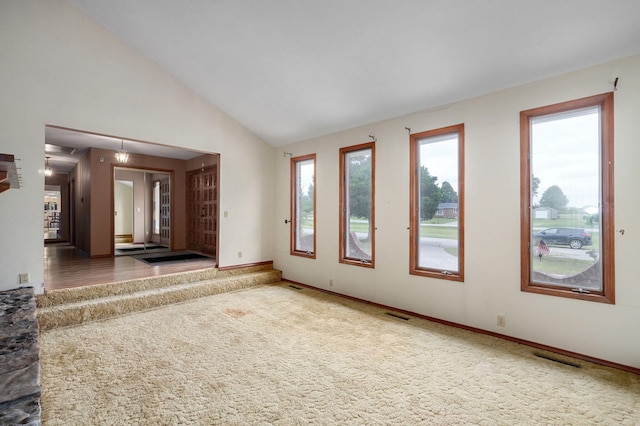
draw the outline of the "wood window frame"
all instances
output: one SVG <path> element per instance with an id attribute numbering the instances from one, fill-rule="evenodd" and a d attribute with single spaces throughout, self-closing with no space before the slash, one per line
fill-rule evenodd
<path id="1" fill-rule="evenodd" d="M 611 304 L 615 304 L 615 278 L 614 269 L 615 263 L 614 240 L 615 233 L 614 224 L 614 100 L 613 91 L 602 94 L 527 110 L 520 113 L 521 218 L 521 291 Z M 531 165 L 530 161 L 531 143 L 531 119 L 541 116 L 600 106 L 600 148 L 601 152 L 600 165 L 601 202 L 602 206 L 600 218 L 601 228 L 601 259 L 603 286 L 602 291 L 585 293 L 578 292 L 571 288 L 531 282 L 531 257 L 529 253 L 533 238 L 531 234 Z"/>
<path id="2" fill-rule="evenodd" d="M 316 258 L 316 207 L 316 153 L 302 156 L 292 157 L 290 163 L 290 221 L 290 253 L 291 255 L 314 259 Z M 298 186 L 297 165 L 302 162 L 308 161 L 313 160 L 314 169 L 313 182 L 314 191 L 313 192 L 313 247 L 311 251 L 297 249 L 298 216 Z"/>
<path id="3" fill-rule="evenodd" d="M 375 155 L 375 142 L 373 141 L 339 149 L 340 163 L 340 187 L 339 216 L 339 262 L 345 264 L 369 268 L 375 268 L 375 168 L 376 164 Z M 347 154 L 367 149 L 371 149 L 371 202 L 370 225 L 370 233 L 371 249 L 370 260 L 364 260 L 347 256 L 347 241 L 346 236 L 348 220 L 346 216 L 348 200 L 346 199 L 347 195 L 346 184 L 346 163 L 345 158 Z"/>
<path id="4" fill-rule="evenodd" d="M 464 122 L 460 124 L 439 128 L 410 135 L 410 224 L 410 263 L 409 274 L 414 275 L 442 279 L 459 282 L 464 282 L 464 242 L 465 228 L 464 224 L 465 174 L 465 158 L 464 153 L 465 129 Z M 458 253 L 458 271 L 454 273 L 440 269 L 425 268 L 419 266 L 420 216 L 420 203 L 419 184 L 420 180 L 419 150 L 419 141 L 426 138 L 458 133 Z"/>

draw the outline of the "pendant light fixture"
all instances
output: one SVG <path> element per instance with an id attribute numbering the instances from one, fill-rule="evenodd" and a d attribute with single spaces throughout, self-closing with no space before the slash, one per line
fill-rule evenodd
<path id="1" fill-rule="evenodd" d="M 48 177 L 52 176 L 53 174 L 53 170 L 49 165 L 49 156 L 46 156 L 46 162 L 44 171 L 44 175 Z"/>
<path id="2" fill-rule="evenodd" d="M 123 140 L 121 138 L 121 149 L 116 152 L 115 156 L 118 163 L 123 164 L 127 163 L 129 157 L 129 153 L 128 152 L 124 150 L 123 144 Z"/>

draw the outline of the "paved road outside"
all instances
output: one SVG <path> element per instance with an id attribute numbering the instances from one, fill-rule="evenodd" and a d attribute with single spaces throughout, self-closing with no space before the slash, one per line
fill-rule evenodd
<path id="1" fill-rule="evenodd" d="M 445 250 L 448 248 L 457 248 L 457 241 L 449 239 L 421 237 L 420 240 L 420 266 L 437 269 L 456 271 L 458 268 L 458 258 L 450 254 Z M 544 257 L 562 258 L 591 261 L 594 261 L 591 251 L 591 247 L 586 246 L 581 249 L 572 249 L 568 247 L 560 246 L 549 246 L 549 254 Z"/>
<path id="2" fill-rule="evenodd" d="M 420 240 L 420 248 L 419 265 L 423 267 L 453 271 L 458 271 L 458 257 L 449 254 L 445 249 L 448 248 L 457 248 L 457 240 L 437 238 L 421 237 Z"/>

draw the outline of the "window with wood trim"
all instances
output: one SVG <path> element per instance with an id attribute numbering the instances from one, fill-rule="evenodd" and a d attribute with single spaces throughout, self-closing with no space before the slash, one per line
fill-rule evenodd
<path id="1" fill-rule="evenodd" d="M 315 258 L 316 252 L 315 235 L 316 223 L 315 170 L 316 154 L 311 154 L 305 156 L 295 157 L 291 159 L 291 194 L 290 199 L 291 211 L 290 254 L 311 258 Z"/>
<path id="2" fill-rule="evenodd" d="M 524 291 L 614 304 L 614 251 L 613 114 L 613 92 L 520 112 L 521 148 L 521 288 Z"/>
<path id="3" fill-rule="evenodd" d="M 410 187 L 410 201 L 411 205 L 410 222 L 410 274 L 459 281 L 464 281 L 464 123 L 410 135 L 410 160 L 411 164 Z"/>
<path id="4" fill-rule="evenodd" d="M 374 268 L 375 236 L 375 143 L 371 142 L 340 149 L 340 249 L 339 262 L 344 263 Z"/>

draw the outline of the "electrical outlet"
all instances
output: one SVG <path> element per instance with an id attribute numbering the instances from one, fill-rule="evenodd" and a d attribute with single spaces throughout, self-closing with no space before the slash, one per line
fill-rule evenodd
<path id="1" fill-rule="evenodd" d="M 497 315 L 497 319 L 496 322 L 497 326 L 502 327 L 506 327 L 506 317 L 503 315 Z"/>
<path id="2" fill-rule="evenodd" d="M 19 276 L 19 280 L 20 284 L 30 283 L 30 277 L 29 273 L 21 273 Z"/>
<path id="3" fill-rule="evenodd" d="M 333 279 L 329 279 L 329 286 L 332 287 L 333 287 Z"/>
<path id="4" fill-rule="evenodd" d="M 241 252 L 243 251 L 238 251 L 238 258 L 242 258 L 243 253 Z"/>

